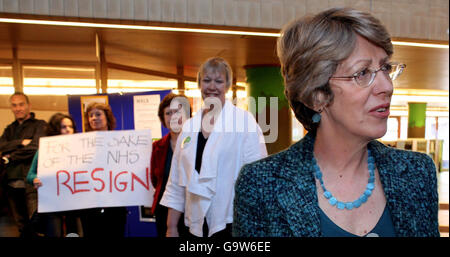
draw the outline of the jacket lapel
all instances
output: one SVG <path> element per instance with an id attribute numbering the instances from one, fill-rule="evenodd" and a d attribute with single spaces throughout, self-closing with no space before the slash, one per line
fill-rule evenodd
<path id="1" fill-rule="evenodd" d="M 278 186 L 277 200 L 292 232 L 292 235 L 297 237 L 304 236 L 311 236 L 315 237 L 322 236 L 320 229 L 320 221 L 318 205 L 317 193 L 312 165 L 314 139 L 314 135 L 308 133 L 305 138 L 287 150 L 285 158 L 285 165 L 278 175 L 282 178 L 283 185 Z M 417 222 L 411 210 L 411 204 L 413 200 L 406 190 L 398 190 L 398 188 L 405 188 L 413 186 L 409 180 L 405 175 L 408 169 L 408 163 L 400 160 L 404 160 L 399 156 L 395 155 L 389 148 L 377 141 L 371 141 L 368 146 L 373 154 L 389 209 L 397 236 L 407 236 L 412 234 Z"/>
<path id="2" fill-rule="evenodd" d="M 287 220 L 288 224 L 293 236 L 298 237 L 307 236 L 316 237 L 321 236 L 317 194 L 312 168 L 312 152 L 314 141 L 313 137 L 309 132 L 305 138 L 292 147 L 286 152 L 285 159 L 286 164 L 279 174 L 280 177 L 284 178 L 281 183 L 285 183 L 278 187 L 277 199 L 283 213 L 283 217 Z"/>
<path id="3" fill-rule="evenodd" d="M 401 237 L 411 235 L 411 229 L 415 227 L 416 220 L 411 210 L 411 202 L 413 201 L 407 191 L 408 190 L 399 190 L 399 188 L 406 188 L 413 185 L 409 185 L 410 182 L 404 175 L 409 167 L 405 161 L 399 162 L 398 159 L 403 160 L 401 157 L 393 155 L 393 151 L 387 151 L 390 149 L 382 144 L 376 141 L 369 142 L 369 148 L 372 152 L 375 160 L 386 199 L 388 208 L 389 208 L 396 233 L 396 235 Z"/>

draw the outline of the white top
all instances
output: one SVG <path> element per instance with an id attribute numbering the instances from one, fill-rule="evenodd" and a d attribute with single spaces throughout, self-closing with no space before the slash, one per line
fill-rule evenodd
<path id="1" fill-rule="evenodd" d="M 232 223 L 233 216 L 234 185 L 241 167 L 245 164 L 258 160 L 267 156 L 267 152 L 262 132 L 254 117 L 248 112 L 236 107 L 231 102 L 226 101 L 225 105 L 220 113 L 212 131 L 209 136 L 204 149 L 200 174 L 195 169 L 195 165 L 198 135 L 201 130 L 202 112 L 200 111 L 185 123 L 177 142 L 172 161 L 170 175 L 160 204 L 184 213 L 184 224 L 189 227 L 191 233 L 200 237 L 204 236 L 202 229 L 205 216 L 209 227 L 209 236 L 224 229 L 227 223 Z"/>

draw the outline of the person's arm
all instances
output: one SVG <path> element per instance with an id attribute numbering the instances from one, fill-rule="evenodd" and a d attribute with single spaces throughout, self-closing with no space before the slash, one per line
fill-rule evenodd
<path id="1" fill-rule="evenodd" d="M 21 147 L 23 147 L 23 140 L 21 139 L 12 140 L 8 140 L 8 134 L 12 134 L 10 132 L 9 126 L 6 128 L 5 128 L 3 133 L 1 137 L 0 138 L 0 151 L 2 154 L 2 156 L 4 156 L 17 149 Z"/>
<path id="2" fill-rule="evenodd" d="M 36 125 L 36 127 L 33 136 L 30 141 L 26 139 L 21 140 L 21 144 L 23 143 L 27 144 L 10 153 L 10 158 L 9 156 L 10 161 L 23 161 L 30 160 L 35 154 L 38 149 L 39 142 L 39 138 L 43 136 L 45 136 L 45 131 L 46 123 L 43 121 L 39 121 Z"/>
<path id="3" fill-rule="evenodd" d="M 177 226 L 180 216 L 184 212 L 185 204 L 185 196 L 186 198 L 185 188 L 178 185 L 174 182 L 174 178 L 177 175 L 173 175 L 174 171 L 172 168 L 167 183 L 166 188 L 159 204 L 168 207 L 167 227 L 166 236 L 171 237 L 178 237 L 178 231 Z M 172 164 L 173 166 L 173 159 Z"/>
<path id="4" fill-rule="evenodd" d="M 38 151 L 37 151 L 34 157 L 31 165 L 26 178 L 27 183 L 34 185 L 34 180 L 37 179 L 37 175 L 38 157 Z M 40 185 L 40 181 L 35 181 L 38 182 Z"/>
<path id="5" fill-rule="evenodd" d="M 171 208 L 169 208 L 168 211 L 167 222 L 167 226 L 166 237 L 179 237 L 178 224 L 179 220 L 181 216 L 182 212 L 176 210 Z"/>

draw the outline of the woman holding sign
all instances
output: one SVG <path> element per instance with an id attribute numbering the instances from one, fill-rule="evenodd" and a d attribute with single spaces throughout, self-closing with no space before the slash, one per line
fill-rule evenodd
<path id="1" fill-rule="evenodd" d="M 167 226 L 167 220 L 168 208 L 159 204 L 165 190 L 170 171 L 173 153 L 179 135 L 181 131 L 181 127 L 188 116 L 191 117 L 191 111 L 183 113 L 181 108 L 183 105 L 189 106 L 189 100 L 184 96 L 170 93 L 164 97 L 159 106 L 158 111 L 159 118 L 164 127 L 169 128 L 169 133 L 159 140 L 154 142 L 152 146 L 151 167 L 151 180 L 155 190 L 152 208 L 152 212 L 155 216 L 158 237 L 165 237 Z M 184 230 L 184 224 L 181 219 L 178 225 L 179 230 Z"/>
<path id="2" fill-rule="evenodd" d="M 197 78 L 204 103 L 203 108 L 191 119 L 184 124 L 176 145 L 171 167 L 168 183 L 160 204 L 169 207 L 166 236 L 174 237 L 179 236 L 177 225 L 182 213 L 184 213 L 184 222 L 192 235 L 199 237 L 230 237 L 233 212 L 234 184 L 240 170 L 243 165 L 260 159 L 266 156 L 267 152 L 262 133 L 260 128 L 253 116 L 248 112 L 238 108 L 225 99 L 226 92 L 230 89 L 233 77 L 229 64 L 222 58 L 217 57 L 207 60 L 200 68 Z"/>
<path id="3" fill-rule="evenodd" d="M 42 213 L 32 215 L 39 218 L 39 223 L 42 227 L 39 229 L 45 236 L 52 237 L 61 237 L 63 234 L 63 225 L 65 219 L 66 231 L 66 235 L 73 233 L 78 234 L 75 212 L 66 212 Z M 47 124 L 46 133 L 47 136 L 62 135 L 72 134 L 76 132 L 75 122 L 71 116 L 60 113 L 55 113 L 50 119 Z M 27 182 L 33 185 L 36 189 L 42 186 L 42 183 L 39 177 L 37 177 L 38 158 L 38 151 L 37 151 L 32 162 L 30 169 L 27 176 Z"/>
<path id="4" fill-rule="evenodd" d="M 127 213 L 126 207 L 109 207 L 107 208 L 94 208 L 82 210 L 80 215 L 82 224 L 84 237 L 124 237 Z M 85 114 L 85 126 L 86 132 L 93 131 L 99 131 L 114 130 L 116 125 L 116 120 L 110 106 L 106 104 L 94 102 L 88 105 Z"/>

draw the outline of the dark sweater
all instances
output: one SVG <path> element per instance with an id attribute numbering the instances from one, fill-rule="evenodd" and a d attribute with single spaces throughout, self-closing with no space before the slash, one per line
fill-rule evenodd
<path id="1" fill-rule="evenodd" d="M 6 127 L 0 139 L 0 148 L 1 156 L 9 155 L 9 163 L 5 166 L 6 178 L 8 181 L 20 179 L 25 179 L 31 164 L 33 157 L 38 149 L 39 139 L 41 136 L 45 136 L 46 121 L 35 119 L 35 113 L 30 113 L 31 117 L 20 124 L 17 120 Z M 23 139 L 31 139 L 32 141 L 26 146 L 22 145 Z"/>

